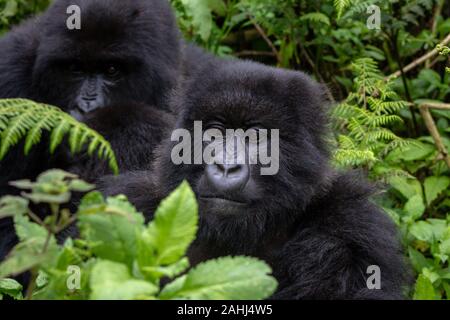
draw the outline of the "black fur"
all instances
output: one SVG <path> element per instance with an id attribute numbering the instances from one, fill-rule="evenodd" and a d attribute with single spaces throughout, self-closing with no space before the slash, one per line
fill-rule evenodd
<path id="1" fill-rule="evenodd" d="M 132 202 L 150 218 L 158 202 L 185 179 L 189 181 L 199 199 L 200 225 L 198 238 L 188 253 L 193 264 L 217 256 L 243 254 L 259 257 L 270 264 L 280 285 L 273 298 L 284 299 L 404 299 L 402 290 L 408 278 L 408 270 L 404 260 L 395 227 L 387 215 L 369 200 L 374 191 L 360 175 L 336 172 L 328 165 L 329 155 L 324 133 L 327 125 L 322 88 L 303 73 L 266 67 L 255 63 L 230 61 L 211 63 L 182 89 L 172 101 L 182 112 L 177 123 L 178 128 L 192 129 L 194 120 L 202 120 L 204 124 L 210 120 L 220 118 L 228 128 L 245 128 L 247 123 L 256 121 L 265 128 L 280 129 L 280 171 L 275 176 L 260 176 L 258 166 L 252 167 L 250 183 L 238 194 L 227 194 L 223 197 L 238 197 L 245 200 L 245 205 L 212 203 L 200 197 L 206 190 L 203 165 L 174 165 L 169 157 L 174 143 L 167 140 L 162 146 L 154 170 L 158 175 L 141 172 L 129 173 L 122 176 L 103 180 L 102 189 L 107 195 L 125 193 Z M 368 290 L 366 283 L 369 276 L 366 271 L 371 264 L 381 268 L 381 290 Z"/>
<path id="2" fill-rule="evenodd" d="M 148 168 L 153 158 L 154 149 L 161 139 L 165 129 L 173 126 L 172 119 L 165 101 L 168 94 L 177 83 L 183 72 L 181 68 L 182 61 L 179 34 L 171 8 L 167 0 L 57 0 L 43 14 L 20 25 L 0 39 L 0 98 L 27 98 L 57 106 L 68 112 L 75 111 L 83 82 L 87 77 L 101 73 L 101 68 L 112 62 L 120 67 L 120 76 L 106 80 L 100 86 L 105 94 L 99 109 L 82 115 L 81 120 L 100 133 L 110 142 L 117 157 L 120 170 L 140 170 Z M 32 179 L 45 170 L 51 168 L 60 168 L 77 173 L 86 180 L 93 181 L 98 177 L 111 172 L 106 163 L 82 154 L 75 157 L 69 154 L 67 146 L 59 148 L 56 155 L 49 155 L 48 136 L 44 136 L 41 143 L 33 148 L 30 155 L 24 157 L 22 144 L 17 145 L 0 163 L 0 196 L 18 191 L 8 186 L 9 181 L 25 178 Z M 16 240 L 10 219 L 0 220 L 0 260 L 4 257 Z M 81 30 L 70 30 L 66 27 L 67 7 L 75 4 L 81 8 Z M 83 66 L 83 73 L 73 73 L 73 65 Z"/>
<path id="3" fill-rule="evenodd" d="M 26 98 L 55 105 L 68 112 L 77 108 L 77 100 L 85 77 L 99 73 L 99 68 L 112 63 L 120 66 L 120 77 L 106 80 L 102 86 L 106 94 L 100 109 L 83 115 L 82 119 L 109 139 L 119 159 L 120 169 L 144 168 L 152 157 L 153 149 L 167 123 L 167 117 L 151 108 L 168 110 L 165 101 L 167 94 L 176 84 L 182 73 L 181 66 L 182 61 L 179 34 L 169 3 L 165 0 L 136 0 L 132 1 L 98 0 L 58 0 L 43 14 L 19 26 L 0 39 L 0 98 Z M 47 141 L 34 148 L 30 156 L 24 158 L 22 145 L 14 148 L 0 164 L 0 194 L 11 192 L 6 186 L 8 181 L 23 178 L 33 178 L 39 173 L 51 167 L 70 169 L 74 161 L 66 162 L 67 156 L 51 157 L 48 152 Z M 81 30 L 70 30 L 66 27 L 67 7 L 74 4 L 81 8 Z M 84 178 L 92 179 L 105 173 L 105 166 L 101 163 L 96 170 L 90 165 L 87 171 L 77 170 Z M 75 65 L 83 66 L 83 75 L 74 74 L 71 68 Z M 76 170 L 82 168 L 78 162 Z"/>

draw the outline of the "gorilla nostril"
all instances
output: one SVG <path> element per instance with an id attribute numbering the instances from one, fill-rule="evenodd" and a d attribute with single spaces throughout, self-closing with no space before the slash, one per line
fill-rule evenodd
<path id="1" fill-rule="evenodd" d="M 216 191 L 223 192 L 237 191 L 245 186 L 249 180 L 250 172 L 248 165 L 232 165 L 214 164 L 212 165 L 208 165 L 205 169 L 205 175 L 208 182 L 210 186 L 216 189 Z"/>

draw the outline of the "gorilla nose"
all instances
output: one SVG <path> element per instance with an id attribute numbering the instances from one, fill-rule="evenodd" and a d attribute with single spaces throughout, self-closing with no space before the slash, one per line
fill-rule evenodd
<path id="1" fill-rule="evenodd" d="M 207 165 L 206 170 L 206 177 L 211 187 L 215 188 L 218 192 L 228 192 L 239 191 L 245 186 L 249 179 L 250 174 L 248 165 L 228 164 L 213 164 L 211 165 Z"/>

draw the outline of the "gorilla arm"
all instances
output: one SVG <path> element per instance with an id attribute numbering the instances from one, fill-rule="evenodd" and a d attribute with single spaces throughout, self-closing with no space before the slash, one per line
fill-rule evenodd
<path id="1" fill-rule="evenodd" d="M 286 299 L 404 299 L 402 287 L 410 282 L 409 270 L 405 266 L 400 244 L 394 225 L 388 216 L 375 205 L 370 202 L 369 197 L 372 191 L 361 178 L 350 173 L 337 178 L 332 188 L 325 197 L 320 199 L 310 210 L 309 218 L 301 222 L 295 234 L 280 253 L 284 267 L 274 269 L 284 270 L 285 274 L 281 276 L 280 291 L 275 294 L 274 298 Z M 368 266 L 378 266 L 380 271 L 380 289 L 369 289 L 367 285 L 368 279 L 373 273 L 368 271 Z"/>

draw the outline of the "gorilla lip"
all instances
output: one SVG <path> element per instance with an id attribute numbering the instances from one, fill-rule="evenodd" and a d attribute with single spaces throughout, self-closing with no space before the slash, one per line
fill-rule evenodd
<path id="1" fill-rule="evenodd" d="M 209 201 L 223 201 L 240 205 L 244 205 L 248 204 L 246 202 L 235 199 L 229 198 L 229 197 L 214 195 L 206 195 L 198 197 L 202 200 Z"/>

